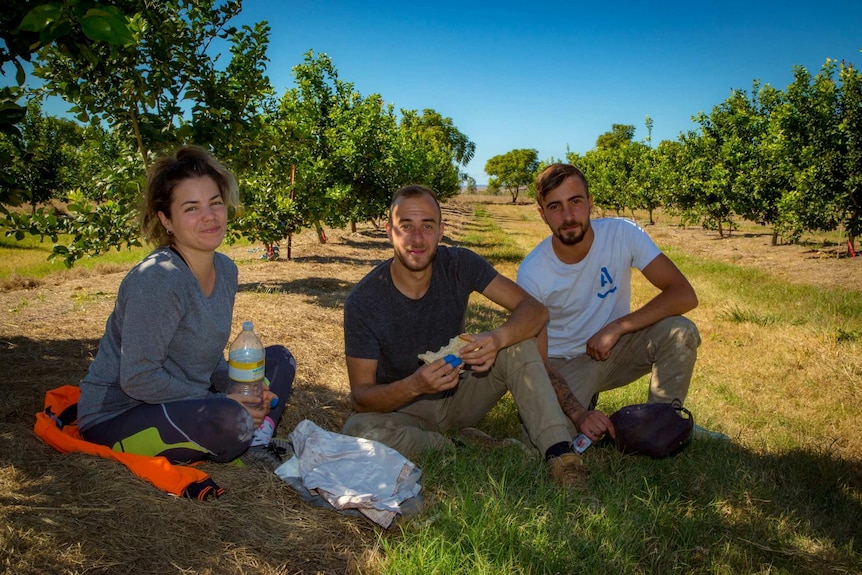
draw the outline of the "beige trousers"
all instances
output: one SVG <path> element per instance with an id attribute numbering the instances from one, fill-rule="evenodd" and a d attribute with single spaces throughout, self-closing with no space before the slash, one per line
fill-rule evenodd
<path id="1" fill-rule="evenodd" d="M 450 449 L 454 443 L 444 434 L 475 424 L 484 417 L 507 391 L 511 393 L 518 408 L 521 420 L 531 442 L 542 454 L 551 446 L 560 442 L 570 442 L 573 436 L 568 427 L 568 419 L 562 412 L 538 352 L 535 338 L 511 346 L 500 351 L 491 370 L 481 375 L 468 370 L 463 373 L 457 387 L 447 392 L 419 398 L 393 412 L 385 413 L 356 413 L 350 416 L 343 427 L 342 433 L 378 441 L 391 447 L 408 457 L 427 449 Z"/>
<path id="2" fill-rule="evenodd" d="M 628 385 L 644 375 L 651 374 L 647 402 L 670 402 L 677 398 L 684 403 L 688 391 L 697 355 L 697 349 L 701 341 L 697 327 L 688 319 L 682 316 L 672 316 L 644 329 L 622 336 L 612 350 L 609 358 L 604 361 L 597 361 L 585 354 L 569 360 L 561 358 L 550 358 L 551 365 L 558 370 L 565 379 L 576 398 L 586 408 L 595 393 Z"/>

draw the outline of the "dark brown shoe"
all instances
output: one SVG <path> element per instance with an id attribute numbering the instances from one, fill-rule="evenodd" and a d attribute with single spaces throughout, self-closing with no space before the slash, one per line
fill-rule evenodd
<path id="1" fill-rule="evenodd" d="M 587 469 L 581 457 L 575 453 L 567 453 L 551 458 L 548 462 L 548 470 L 549 476 L 552 481 L 565 488 L 580 491 L 585 491 L 587 487 Z"/>

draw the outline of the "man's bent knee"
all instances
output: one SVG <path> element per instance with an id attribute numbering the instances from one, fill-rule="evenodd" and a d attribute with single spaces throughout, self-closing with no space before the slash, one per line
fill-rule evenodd
<path id="1" fill-rule="evenodd" d="M 405 439 L 406 427 L 398 424 L 385 414 L 381 413 L 357 413 L 348 418 L 342 430 L 343 434 L 375 441 L 395 449 L 403 454 L 410 450 Z"/>
<path id="2" fill-rule="evenodd" d="M 667 330 L 667 334 L 668 340 L 673 342 L 676 345 L 683 345 L 691 349 L 697 349 L 701 342 L 698 328 L 691 320 L 683 316 L 672 316 L 661 321 L 662 326 Z"/>

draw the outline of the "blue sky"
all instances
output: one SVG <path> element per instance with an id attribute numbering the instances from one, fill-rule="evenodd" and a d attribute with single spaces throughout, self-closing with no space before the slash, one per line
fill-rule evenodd
<path id="1" fill-rule="evenodd" d="M 690 117 L 723 102 L 734 88 L 750 89 L 755 78 L 783 90 L 792 80 L 792 66 L 800 64 L 815 74 L 827 59 L 847 60 L 862 67 L 862 1 L 805 1 L 607 2 L 580 3 L 572 1 L 424 2 L 313 0 L 300 1 L 246 0 L 235 25 L 267 20 L 271 27 L 268 74 L 279 96 L 292 85 L 291 68 L 303 61 L 303 54 L 311 49 L 328 54 L 342 78 L 364 95 L 378 93 L 398 110 L 432 108 L 447 117 L 476 144 L 476 155 L 466 169 L 481 185 L 488 180 L 483 168 L 490 157 L 518 148 L 536 148 L 541 159 L 564 158 L 567 148 L 582 153 L 594 147 L 596 138 L 616 123 L 635 125 L 637 140 L 646 138 L 645 116 L 653 118 L 653 142 L 677 139 L 680 133 L 695 128 Z"/>
<path id="2" fill-rule="evenodd" d="M 597 137 L 616 123 L 636 125 L 635 139 L 646 138 L 645 116 L 653 118 L 653 143 L 695 128 L 690 117 L 723 102 L 734 88 L 750 89 L 755 78 L 783 90 L 791 81 L 794 64 L 816 73 L 828 58 L 846 60 L 862 67 L 862 5 L 860 1 L 637 2 L 511 1 L 375 2 L 316 0 L 296 3 L 265 0 L 244 0 L 240 23 L 267 20 L 272 28 L 268 73 L 279 95 L 292 85 L 291 70 L 309 49 L 328 54 L 342 78 L 364 95 L 378 93 L 398 110 L 432 108 L 447 117 L 476 144 L 476 153 L 466 170 L 481 184 L 488 180 L 483 168 L 490 157 L 518 148 L 536 148 L 541 159 L 564 158 L 567 148 L 582 153 L 593 148 Z"/>

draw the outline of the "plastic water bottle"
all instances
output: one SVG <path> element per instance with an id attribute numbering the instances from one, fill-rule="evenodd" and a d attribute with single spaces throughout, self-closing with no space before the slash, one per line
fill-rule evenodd
<path id="1" fill-rule="evenodd" d="M 265 351 L 262 343 L 253 330 L 253 322 L 247 321 L 242 324 L 242 331 L 236 338 L 229 349 L 229 377 L 231 381 L 228 391 L 229 394 L 238 394 L 248 397 L 242 402 L 252 408 L 258 408 L 262 406 L 264 396 Z"/>

